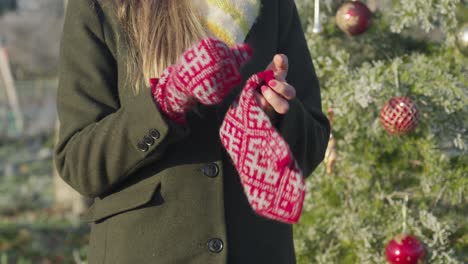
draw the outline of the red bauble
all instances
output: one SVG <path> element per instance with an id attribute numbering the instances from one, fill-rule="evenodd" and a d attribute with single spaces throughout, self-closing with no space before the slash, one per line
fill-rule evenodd
<path id="1" fill-rule="evenodd" d="M 389 242 L 386 248 L 386 258 L 389 264 L 419 264 L 424 263 L 424 257 L 425 253 L 424 248 L 422 244 L 416 237 L 409 235 L 399 235 Z"/>
<path id="2" fill-rule="evenodd" d="M 345 2 L 338 10 L 336 17 L 336 22 L 339 28 L 347 34 L 355 36 L 360 34 L 366 31 L 370 25 L 371 17 L 371 12 L 367 6 L 363 3 L 359 1 Z"/>
<path id="3" fill-rule="evenodd" d="M 389 134 L 396 135 L 402 135 L 406 134 L 410 132 L 418 125 L 420 116 L 419 111 L 416 105 L 412 100 L 407 97 L 403 96 L 398 96 L 390 99 L 383 107 L 380 112 L 380 120 L 382 125 Z"/>

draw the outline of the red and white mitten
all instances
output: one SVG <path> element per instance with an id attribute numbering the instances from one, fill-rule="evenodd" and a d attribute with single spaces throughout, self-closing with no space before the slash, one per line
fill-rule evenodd
<path id="1" fill-rule="evenodd" d="M 179 123 L 185 123 L 185 113 L 189 110 L 198 102 L 207 105 L 212 105 L 220 103 L 229 92 L 237 85 L 241 83 L 242 79 L 240 72 L 240 67 L 249 60 L 252 54 L 252 49 L 246 44 L 239 44 L 232 48 L 228 47 L 223 41 L 212 38 L 206 38 L 191 47 L 184 52 L 175 65 L 167 68 L 160 77 L 151 79 L 152 93 L 155 100 L 166 115 L 173 120 Z"/>
<path id="2" fill-rule="evenodd" d="M 238 172 L 249 203 L 256 213 L 265 217 L 286 223 L 297 223 L 301 214 L 305 193 L 305 182 L 297 163 L 293 157 L 289 146 L 272 124 L 269 118 L 260 106 L 255 97 L 255 91 L 263 83 L 275 78 L 272 71 L 265 71 L 252 76 L 247 82 L 239 98 L 230 107 L 225 117 L 220 130 L 221 141 L 229 154 Z"/>

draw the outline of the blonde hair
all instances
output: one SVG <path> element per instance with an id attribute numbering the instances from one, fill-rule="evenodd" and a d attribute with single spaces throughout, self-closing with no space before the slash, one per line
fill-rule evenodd
<path id="1" fill-rule="evenodd" d="M 149 78 L 159 77 L 165 68 L 175 63 L 178 57 L 189 47 L 202 38 L 208 36 L 208 32 L 205 27 L 198 11 L 190 0 L 115 0 L 115 4 L 118 19 L 124 31 L 124 37 L 128 47 L 127 62 L 127 81 L 133 84 L 135 94 L 139 94 L 139 87 L 145 86 L 149 87 Z"/>

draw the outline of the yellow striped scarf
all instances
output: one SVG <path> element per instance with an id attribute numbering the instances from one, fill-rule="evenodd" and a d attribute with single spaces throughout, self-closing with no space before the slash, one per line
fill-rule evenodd
<path id="1" fill-rule="evenodd" d="M 195 2 L 200 9 L 203 19 L 204 24 L 212 34 L 231 46 L 244 42 L 246 37 L 252 26 L 255 22 L 259 14 L 261 5 L 261 0 L 195 0 Z"/>

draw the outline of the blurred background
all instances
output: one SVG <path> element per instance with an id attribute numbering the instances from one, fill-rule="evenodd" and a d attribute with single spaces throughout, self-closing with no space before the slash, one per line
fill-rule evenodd
<path id="1" fill-rule="evenodd" d="M 0 0 L 0 263 L 72 263 L 84 257 L 87 240 L 87 227 L 79 224 L 78 216 L 85 206 L 78 195 L 64 184 L 55 173 L 52 161 L 52 152 L 56 123 L 56 107 L 57 69 L 60 41 L 66 1 L 60 0 Z"/>
<path id="2" fill-rule="evenodd" d="M 361 1 L 327 0 L 295 0 L 321 85 L 323 108 L 332 122 L 332 132 L 325 160 L 307 181 L 308 193 L 301 223 L 295 227 L 295 241 L 298 263 L 400 263 L 394 252 L 406 252 L 407 263 L 468 263 L 468 206 L 466 197 L 468 190 L 468 5 L 466 0 L 373 0 Z M 0 264 L 15 263 L 85 263 L 89 228 L 80 222 L 80 215 L 86 208 L 87 202 L 62 182 L 54 170 L 52 162 L 57 123 L 56 108 L 57 71 L 61 32 L 66 6 L 65 0 L 0 0 Z"/>

